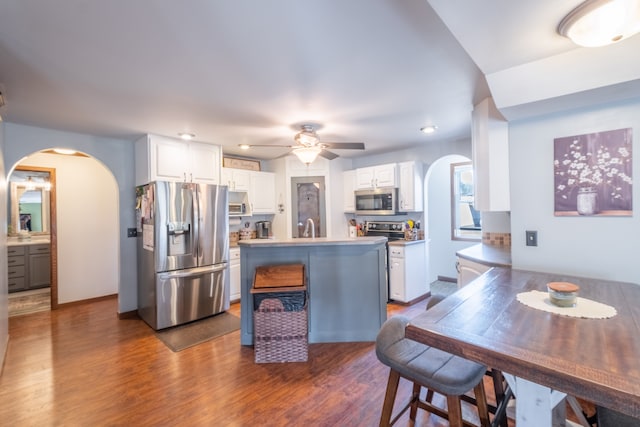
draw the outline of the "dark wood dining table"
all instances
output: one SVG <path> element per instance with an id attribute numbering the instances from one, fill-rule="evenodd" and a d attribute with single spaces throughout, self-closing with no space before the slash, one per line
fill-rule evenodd
<path id="1" fill-rule="evenodd" d="M 424 313 L 412 319 L 405 332 L 406 337 L 503 371 L 511 377 L 516 398 L 516 423 L 518 427 L 534 426 L 538 427 L 558 425 L 558 412 L 553 412 L 565 395 L 578 397 L 640 419 L 640 286 L 636 284 L 556 274 L 498 268 L 493 268 Z M 553 281 L 571 282 L 580 285 L 579 296 L 614 307 L 617 315 L 604 319 L 568 317 L 529 307 L 517 300 L 518 293 L 534 290 L 547 292 L 546 284 Z"/>

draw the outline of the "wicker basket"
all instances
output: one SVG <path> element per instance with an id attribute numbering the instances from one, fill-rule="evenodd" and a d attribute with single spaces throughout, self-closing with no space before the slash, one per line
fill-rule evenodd
<path id="1" fill-rule="evenodd" d="M 275 298 L 268 298 L 261 301 L 259 308 L 254 313 L 254 345 L 255 363 L 300 362 L 306 362 L 308 358 L 308 344 L 307 311 L 306 304 L 301 311 L 285 311 L 282 302 Z"/>

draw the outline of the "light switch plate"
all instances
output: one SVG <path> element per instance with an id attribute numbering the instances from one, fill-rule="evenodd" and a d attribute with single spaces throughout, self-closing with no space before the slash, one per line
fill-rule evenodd
<path id="1" fill-rule="evenodd" d="M 526 245 L 529 246 L 537 246 L 537 231 L 526 231 Z"/>

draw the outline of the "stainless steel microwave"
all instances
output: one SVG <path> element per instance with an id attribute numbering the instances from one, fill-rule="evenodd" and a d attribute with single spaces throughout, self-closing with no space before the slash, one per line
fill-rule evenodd
<path id="1" fill-rule="evenodd" d="M 396 215 L 398 206 L 397 202 L 398 196 L 398 188 L 385 187 L 369 190 L 359 190 L 355 191 L 355 209 L 357 214 L 366 215 Z"/>

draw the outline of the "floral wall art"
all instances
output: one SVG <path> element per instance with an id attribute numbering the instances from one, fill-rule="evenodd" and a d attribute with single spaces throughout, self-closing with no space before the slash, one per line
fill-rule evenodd
<path id="1" fill-rule="evenodd" d="M 555 216 L 583 215 L 616 216 L 630 216 L 632 212 L 632 128 L 627 128 L 559 138 L 554 139 L 554 154 Z"/>

